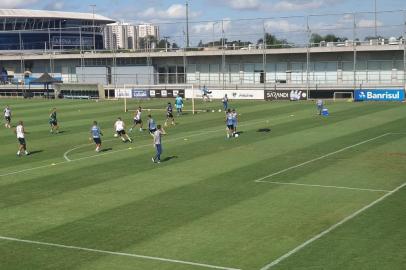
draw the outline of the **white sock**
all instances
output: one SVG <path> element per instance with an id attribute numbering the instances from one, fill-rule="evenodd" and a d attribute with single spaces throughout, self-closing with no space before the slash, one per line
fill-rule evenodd
<path id="1" fill-rule="evenodd" d="M 20 155 L 20 151 L 19 152 L 18 150 L 17 155 Z"/>

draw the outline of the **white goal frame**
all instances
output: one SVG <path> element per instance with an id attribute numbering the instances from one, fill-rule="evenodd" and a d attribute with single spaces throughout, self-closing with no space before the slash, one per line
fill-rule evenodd
<path id="1" fill-rule="evenodd" d="M 196 113 L 195 104 L 195 89 L 193 84 L 168 84 L 148 85 L 141 85 L 125 84 L 123 88 L 124 88 L 124 92 L 127 92 L 128 89 L 136 88 L 140 89 L 151 90 L 163 90 L 170 89 L 174 88 L 174 89 L 178 88 L 186 90 L 185 91 L 185 100 L 186 98 L 186 91 L 187 89 L 191 89 L 192 93 L 192 109 L 190 110 L 183 110 L 186 111 L 191 111 L 193 115 L 194 114 Z M 124 104 L 124 112 L 126 112 L 130 111 L 127 107 L 127 96 L 123 96 Z"/>
<path id="2" fill-rule="evenodd" d="M 346 91 L 342 91 L 340 92 L 334 92 L 333 96 L 333 100 L 335 101 L 338 100 L 349 99 L 354 100 L 354 93 L 352 92 Z M 350 98 L 337 98 L 337 95 L 335 94 L 350 94 Z"/>

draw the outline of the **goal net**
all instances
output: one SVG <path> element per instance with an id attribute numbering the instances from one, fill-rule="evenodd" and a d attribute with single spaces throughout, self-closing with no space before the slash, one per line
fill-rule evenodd
<path id="1" fill-rule="evenodd" d="M 123 100 L 124 111 L 127 112 L 136 111 L 139 106 L 149 111 L 165 111 L 169 101 L 175 107 L 175 101 L 178 96 L 182 98 L 183 104 L 182 111 L 194 113 L 204 111 L 196 109 L 195 105 L 194 90 L 195 89 L 193 85 L 181 84 L 167 84 L 163 85 L 125 85 L 121 88 L 117 88 L 115 91 L 115 97 Z"/>
<path id="2" fill-rule="evenodd" d="M 354 96 L 353 92 L 334 92 L 334 98 L 333 96 L 334 101 L 339 100 L 353 100 L 353 94 Z"/>

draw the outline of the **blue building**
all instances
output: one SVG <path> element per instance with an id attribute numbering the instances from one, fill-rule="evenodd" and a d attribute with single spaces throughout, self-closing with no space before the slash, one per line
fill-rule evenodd
<path id="1" fill-rule="evenodd" d="M 106 24 L 112 23 L 115 21 L 97 14 L 89 13 L 83 13 L 39 10 L 9 9 L 0 9 L 0 50 L 53 50 L 76 49 L 103 49 L 103 30 Z"/>

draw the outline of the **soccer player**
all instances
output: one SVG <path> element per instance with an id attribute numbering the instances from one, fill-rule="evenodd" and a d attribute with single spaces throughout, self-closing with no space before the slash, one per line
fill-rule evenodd
<path id="1" fill-rule="evenodd" d="M 209 96 L 207 95 L 209 94 L 213 93 L 212 92 L 208 90 L 206 86 L 204 85 L 202 90 L 203 94 L 202 97 L 204 101 L 211 101 Z"/>
<path id="2" fill-rule="evenodd" d="M 126 134 L 125 129 L 125 124 L 120 117 L 118 117 L 116 123 L 115 121 L 114 127 L 116 131 L 116 134 L 121 138 L 123 142 L 128 142 L 126 141 L 132 142 L 131 138 Z"/>
<path id="3" fill-rule="evenodd" d="M 173 113 L 173 108 L 171 103 L 169 102 L 168 101 L 167 111 L 165 125 L 164 123 L 165 127 L 168 125 L 167 123 L 170 118 L 171 120 L 171 124 L 174 125 L 175 125 L 175 123 Z"/>
<path id="4" fill-rule="evenodd" d="M 17 126 L 14 131 L 16 135 L 19 142 L 19 148 L 17 154 L 17 156 L 21 156 L 19 155 L 23 152 L 26 154 L 24 155 L 29 155 L 29 152 L 27 151 L 25 137 L 25 131 L 24 126 L 22 121 L 19 121 Z"/>
<path id="5" fill-rule="evenodd" d="M 90 131 L 91 139 L 93 139 L 94 143 L 96 144 L 96 148 L 95 150 L 96 152 L 100 152 L 101 144 L 102 144 L 101 140 L 101 136 L 103 136 L 103 134 L 99 126 L 98 125 L 97 121 L 94 121 Z"/>
<path id="6" fill-rule="evenodd" d="M 56 108 L 53 108 L 51 112 L 49 117 L 50 131 L 52 133 L 57 132 L 55 133 L 59 133 L 59 128 L 57 119 L 57 115 Z"/>
<path id="7" fill-rule="evenodd" d="M 148 118 L 148 129 L 151 135 L 153 135 L 156 130 L 157 130 L 157 126 L 155 122 L 155 121 L 149 113 Z"/>
<path id="8" fill-rule="evenodd" d="M 234 128 L 233 117 L 232 113 L 230 109 L 228 109 L 226 114 L 226 118 L 225 120 L 227 128 L 227 138 L 229 138 L 233 136 L 234 132 Z"/>
<path id="9" fill-rule="evenodd" d="M 5 126 L 7 128 L 11 128 L 11 110 L 9 106 L 8 104 L 4 110 Z"/>
<path id="10" fill-rule="evenodd" d="M 132 132 L 133 128 L 134 128 L 138 125 L 140 125 L 139 131 L 143 131 L 142 126 L 143 128 L 143 122 L 141 117 L 142 113 L 142 110 L 141 105 L 134 114 L 133 122 L 133 126 L 130 128 L 130 132 Z"/>
<path id="11" fill-rule="evenodd" d="M 233 126 L 233 134 L 234 136 L 237 132 L 238 116 L 238 115 L 235 109 L 233 109 L 231 113 L 232 114 Z"/>
<path id="12" fill-rule="evenodd" d="M 156 153 L 152 160 L 153 163 L 160 163 L 161 159 L 162 149 L 161 137 L 166 134 L 164 130 L 161 127 L 161 125 L 158 125 L 157 128 L 153 134 L 153 144 L 156 150 Z"/>
<path id="13" fill-rule="evenodd" d="M 324 103 L 322 99 L 318 99 L 316 103 L 319 116 L 320 115 L 321 115 L 323 110 L 324 104 Z"/>
<path id="14" fill-rule="evenodd" d="M 222 100 L 222 104 L 223 104 L 224 111 L 227 111 L 228 107 L 228 99 L 227 94 L 225 94 Z"/>
<path id="15" fill-rule="evenodd" d="M 183 100 L 181 96 L 179 95 L 177 95 L 175 102 L 176 107 L 177 111 L 177 114 L 178 116 L 182 114 L 183 102 Z"/>

